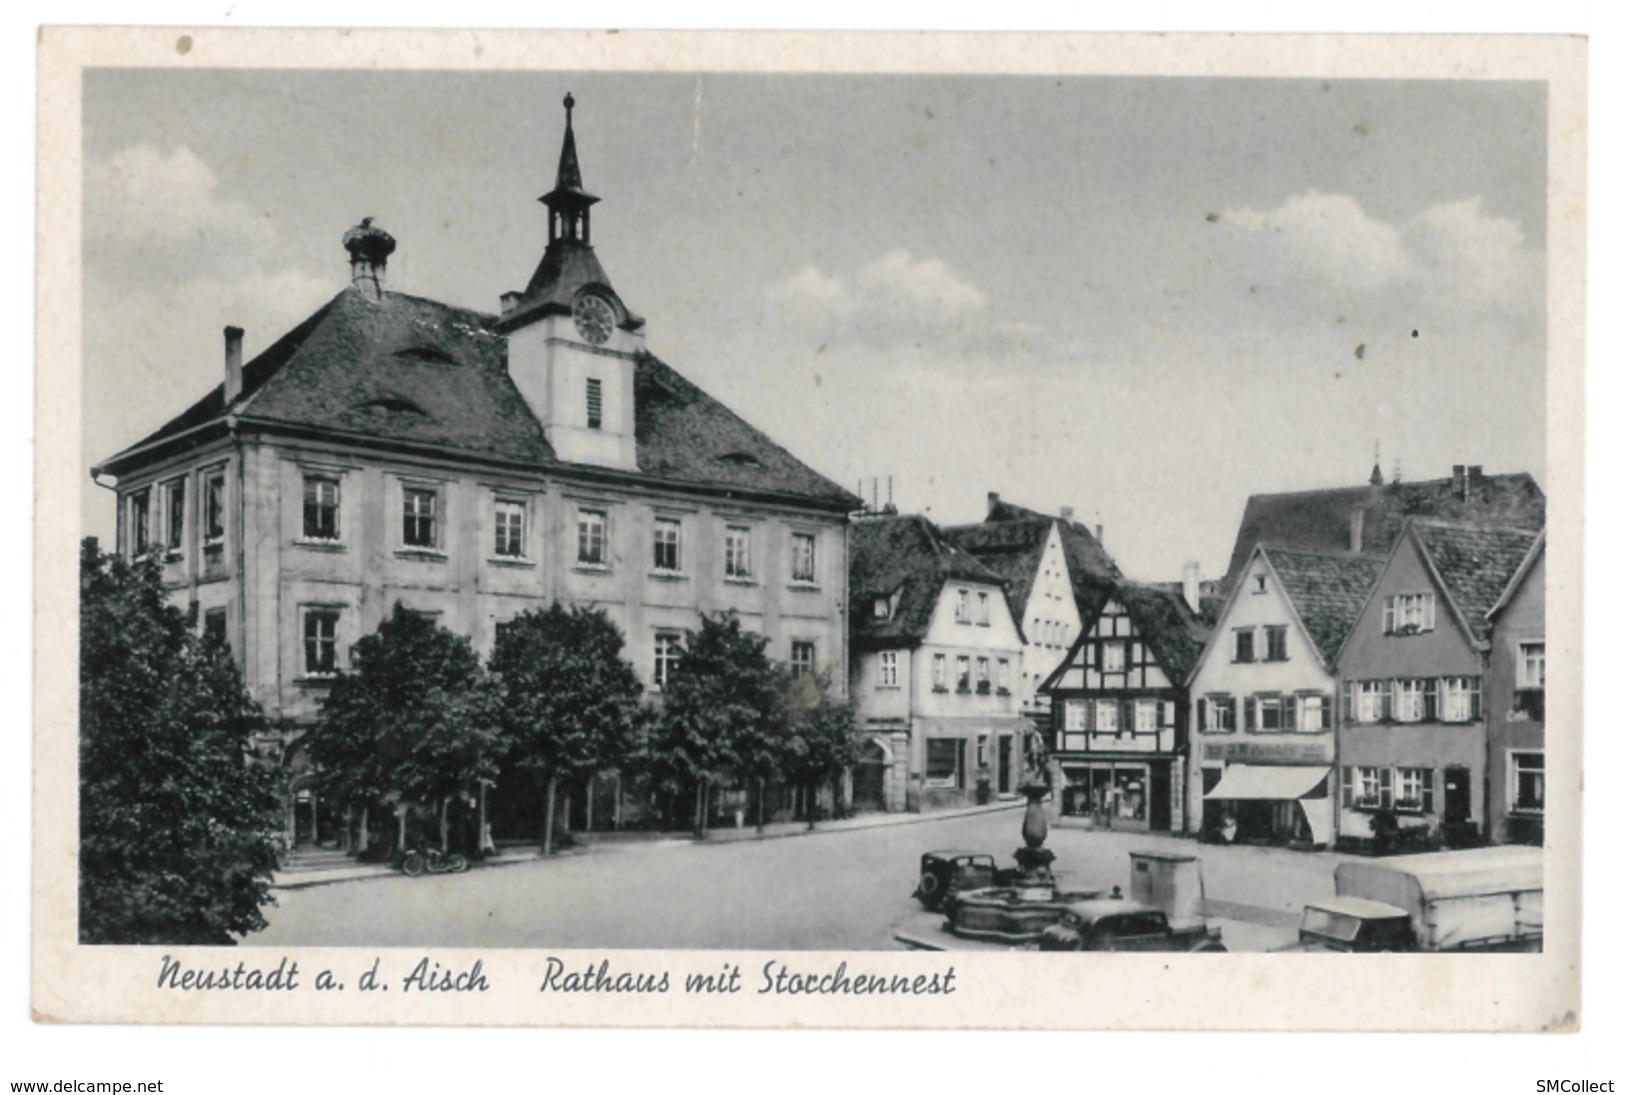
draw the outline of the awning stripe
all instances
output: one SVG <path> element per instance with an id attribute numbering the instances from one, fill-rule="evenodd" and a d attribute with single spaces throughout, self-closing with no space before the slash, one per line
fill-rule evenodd
<path id="1" fill-rule="evenodd" d="M 1220 782 L 1203 797 L 1212 800 L 1297 800 L 1314 791 L 1331 771 L 1326 767 L 1284 766 L 1268 766 L 1236 764 L 1225 767 Z"/>

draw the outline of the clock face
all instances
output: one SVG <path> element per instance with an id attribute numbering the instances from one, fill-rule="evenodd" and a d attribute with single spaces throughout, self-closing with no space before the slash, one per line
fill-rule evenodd
<path id="1" fill-rule="evenodd" d="M 572 310 L 576 329 L 589 344 L 598 345 L 607 341 L 616 324 L 616 313 L 612 305 L 600 296 L 585 294 L 576 299 Z"/>

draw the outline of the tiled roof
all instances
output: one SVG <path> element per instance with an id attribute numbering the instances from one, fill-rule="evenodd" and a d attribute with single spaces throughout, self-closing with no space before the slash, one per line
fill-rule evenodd
<path id="1" fill-rule="evenodd" d="M 1481 476 L 1466 499 L 1459 497 L 1452 478 L 1251 496 L 1247 502 L 1222 588 L 1230 591 L 1258 544 L 1312 552 L 1346 552 L 1350 547 L 1351 524 L 1356 510 L 1363 510 L 1361 553 L 1385 556 L 1397 542 L 1406 519 L 1412 517 L 1537 530 L 1545 525 L 1545 495 L 1528 473 Z"/>
<path id="2" fill-rule="evenodd" d="M 545 466 L 559 463 L 539 423 L 507 373 L 507 347 L 491 316 L 391 291 L 377 304 L 348 288 L 244 368 L 244 396 L 235 411 L 244 422 L 326 430 L 388 442 L 423 444 L 463 453 Z M 852 509 L 861 504 L 856 497 L 802 464 L 765 435 L 651 355 L 641 355 L 636 364 L 635 394 L 639 469 L 648 476 L 710 486 L 798 495 L 826 505 Z M 133 448 L 138 449 L 224 416 L 223 389 L 218 388 Z M 107 470 L 118 474 L 141 463 L 141 456 L 120 454 L 107 461 Z"/>
<path id="3" fill-rule="evenodd" d="M 853 645 L 868 648 L 912 644 L 924 639 L 944 583 L 956 579 L 998 586 L 1002 584 L 998 575 L 948 541 L 933 523 L 921 516 L 896 516 L 860 520 L 851 525 L 849 555 Z M 877 620 L 872 609 L 875 600 L 889 598 L 892 605 L 886 618 Z"/>
<path id="4" fill-rule="evenodd" d="M 1116 592 L 1133 621 L 1136 631 L 1149 646 L 1171 681 L 1181 685 L 1197 661 L 1211 633 L 1211 626 L 1192 612 L 1180 591 L 1144 584 L 1124 582 L 1119 585 Z"/>
<path id="5" fill-rule="evenodd" d="M 1411 528 L 1471 631 L 1474 639 L 1480 643 L 1487 642 L 1490 626 L 1487 616 L 1520 566 L 1538 537 L 1538 533 L 1514 528 L 1459 525 L 1417 520 L 1411 523 Z"/>
<path id="6" fill-rule="evenodd" d="M 1384 567 L 1385 560 L 1373 555 L 1322 554 L 1275 548 L 1264 548 L 1263 552 L 1279 578 L 1284 593 L 1292 603 L 1326 665 L 1332 665 L 1343 643 L 1356 621 Z"/>
<path id="7" fill-rule="evenodd" d="M 1122 576 L 1118 566 L 1083 526 L 1002 501 L 996 502 L 984 523 L 948 527 L 942 534 L 1005 580 L 1012 611 L 1018 619 L 1022 618 L 1039 570 L 1051 526 L 1059 527 L 1062 550 L 1081 615 L 1097 611 L 1111 588 Z"/>

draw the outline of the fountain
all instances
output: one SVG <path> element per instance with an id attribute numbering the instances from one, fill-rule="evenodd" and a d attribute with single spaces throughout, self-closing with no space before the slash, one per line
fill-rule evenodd
<path id="1" fill-rule="evenodd" d="M 1045 927 L 1058 922 L 1070 903 L 1109 895 L 1102 891 L 1058 891 L 1051 867 L 1056 853 L 1043 846 L 1049 831 L 1042 800 L 1053 790 L 1044 749 L 1038 735 L 1032 734 L 1026 754 L 1027 774 L 1017 789 L 1027 800 L 1022 826 L 1023 845 L 1014 854 L 1021 872 L 1010 884 L 960 892 L 944 902 L 947 931 L 960 938 L 1020 944 L 1035 943 Z M 1122 895 L 1115 887 L 1111 896 Z"/>

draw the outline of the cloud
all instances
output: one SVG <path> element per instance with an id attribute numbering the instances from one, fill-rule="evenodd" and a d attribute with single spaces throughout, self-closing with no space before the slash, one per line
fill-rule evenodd
<path id="1" fill-rule="evenodd" d="M 859 284 L 871 306 L 904 311 L 926 318 L 953 321 L 982 309 L 987 302 L 985 295 L 973 285 L 957 276 L 941 260 L 931 259 L 915 260 L 907 250 L 898 249 L 887 253 L 864 267 L 858 274 Z"/>
<path id="2" fill-rule="evenodd" d="M 850 292 L 840 279 L 823 274 L 816 266 L 809 265 L 779 281 L 771 290 L 772 295 L 787 312 L 800 319 L 815 321 L 830 316 L 845 317 L 854 306 Z"/>

